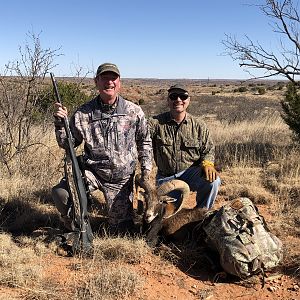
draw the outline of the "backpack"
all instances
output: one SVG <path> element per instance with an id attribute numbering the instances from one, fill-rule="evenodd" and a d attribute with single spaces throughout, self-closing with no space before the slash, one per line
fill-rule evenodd
<path id="1" fill-rule="evenodd" d="M 220 263 L 225 272 L 239 277 L 243 279 L 255 274 L 269 270 L 278 265 L 282 258 L 282 242 L 274 235 L 268 229 L 263 217 L 259 213 L 255 205 L 247 198 L 240 198 L 232 201 L 222 207 L 213 214 L 208 215 L 208 219 L 202 223 L 202 228 L 205 233 L 205 239 L 208 245 L 214 250 L 218 252 L 220 259 Z"/>

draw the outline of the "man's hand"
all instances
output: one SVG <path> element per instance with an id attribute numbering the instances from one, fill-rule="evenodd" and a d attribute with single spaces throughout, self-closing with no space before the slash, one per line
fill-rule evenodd
<path id="1" fill-rule="evenodd" d="M 214 165 L 214 163 L 207 160 L 203 160 L 205 161 L 202 161 L 202 167 L 204 174 L 205 178 L 210 182 L 212 182 L 216 180 L 218 175 L 218 173 L 215 168 Z"/>
<path id="2" fill-rule="evenodd" d="M 207 181 L 212 182 L 216 180 L 218 175 L 218 173 L 214 167 L 215 166 L 204 166 L 202 167 L 205 175 L 206 180 L 209 180 Z"/>
<path id="3" fill-rule="evenodd" d="M 59 103 L 55 103 L 55 109 L 54 114 L 53 112 L 54 117 L 58 118 L 62 118 L 63 119 L 67 117 L 68 115 L 67 108 L 63 106 Z"/>

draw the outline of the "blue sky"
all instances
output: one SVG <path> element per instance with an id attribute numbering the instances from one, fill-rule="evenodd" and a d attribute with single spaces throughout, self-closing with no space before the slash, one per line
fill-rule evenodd
<path id="1" fill-rule="evenodd" d="M 54 0 L 50 1 L 36 0 L 15 0 L 13 1 L 1 1 L 0 20 L 0 71 L 2 73 L 5 63 L 20 58 L 19 46 L 24 46 L 28 37 L 28 32 L 33 32 L 40 35 L 41 44 L 43 48 L 59 49 L 63 56 L 58 57 L 55 62 L 59 65 L 54 69 L 56 76 L 74 76 L 76 68 L 80 66 L 87 70 L 95 70 L 100 63 L 107 62 L 113 62 L 119 66 L 122 77 L 131 78 L 171 78 L 220 79 L 244 79 L 250 77 L 230 57 L 222 55 L 224 48 L 221 41 L 225 38 L 225 34 L 232 34 L 242 38 L 244 34 L 271 47 L 276 43 L 276 36 L 272 32 L 267 19 L 255 5 L 264 3 L 264 0 L 212 0 L 208 1 L 192 0 L 116 0 L 109 1 L 95 0 Z"/>

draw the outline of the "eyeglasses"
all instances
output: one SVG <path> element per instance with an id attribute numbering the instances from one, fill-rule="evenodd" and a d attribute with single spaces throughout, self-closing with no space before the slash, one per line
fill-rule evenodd
<path id="1" fill-rule="evenodd" d="M 187 100 L 189 96 L 189 95 L 181 93 L 183 94 L 181 94 L 173 93 L 169 95 L 169 99 L 173 101 L 177 100 L 178 98 L 178 97 L 183 101 Z"/>

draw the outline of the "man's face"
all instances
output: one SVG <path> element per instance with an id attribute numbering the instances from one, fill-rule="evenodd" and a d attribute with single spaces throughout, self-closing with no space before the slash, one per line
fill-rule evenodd
<path id="1" fill-rule="evenodd" d="M 103 73 L 97 77 L 95 79 L 95 83 L 98 90 L 101 98 L 104 103 L 109 104 L 113 104 L 116 99 L 117 96 L 121 87 L 120 77 L 116 73 L 108 71 Z"/>
<path id="2" fill-rule="evenodd" d="M 178 89 L 174 89 L 168 96 L 168 103 L 170 110 L 171 114 L 176 114 L 180 113 L 185 112 L 190 102 L 190 98 L 187 92 L 185 92 L 182 90 Z"/>

